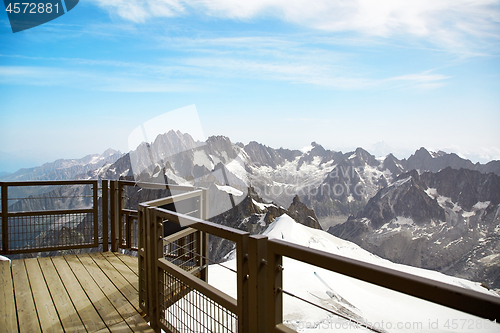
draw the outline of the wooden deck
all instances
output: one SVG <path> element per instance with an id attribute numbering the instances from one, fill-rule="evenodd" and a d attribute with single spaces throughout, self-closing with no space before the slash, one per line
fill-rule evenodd
<path id="1" fill-rule="evenodd" d="M 138 269 L 137 258 L 110 252 L 27 259 L 0 262 L 0 332 L 147 332 L 153 332 L 140 313 L 138 297 Z"/>

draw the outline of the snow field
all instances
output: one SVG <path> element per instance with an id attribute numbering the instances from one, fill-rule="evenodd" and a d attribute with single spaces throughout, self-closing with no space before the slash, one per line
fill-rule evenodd
<path id="1" fill-rule="evenodd" d="M 435 333 L 456 332 L 500 332 L 500 325 L 442 306 L 313 266 L 288 258 L 284 258 L 283 286 L 284 290 L 329 310 L 347 316 L 349 320 L 343 319 L 329 312 L 308 304 L 294 297 L 284 295 L 283 319 L 286 324 L 300 332 L 361 332 L 370 331 L 358 324 L 368 324 L 380 332 L 431 332 Z M 490 293 L 478 283 L 448 276 L 437 272 L 393 263 L 369 253 L 355 244 L 338 238 L 323 231 L 309 228 L 297 223 L 287 215 L 282 215 L 272 224 L 264 234 L 271 238 L 278 238 L 311 248 L 363 261 L 485 293 Z M 209 283 L 236 298 L 236 274 L 214 264 L 209 269 Z M 234 259 L 223 264 L 235 269 L 236 263 Z"/>

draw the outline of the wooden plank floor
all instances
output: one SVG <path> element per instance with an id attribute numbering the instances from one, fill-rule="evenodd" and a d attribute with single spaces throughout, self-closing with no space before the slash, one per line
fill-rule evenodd
<path id="1" fill-rule="evenodd" d="M 140 315 L 138 291 L 137 258 L 110 252 L 53 257 L 35 258 L 0 262 L 0 332 L 144 332 L 154 332 Z"/>

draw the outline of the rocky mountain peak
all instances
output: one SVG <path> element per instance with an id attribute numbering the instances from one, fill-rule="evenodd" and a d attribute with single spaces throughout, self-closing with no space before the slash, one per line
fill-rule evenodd
<path id="1" fill-rule="evenodd" d="M 429 152 L 433 158 L 436 158 L 441 157 L 447 155 L 447 153 L 441 150 L 437 151 L 439 152 Z"/>
<path id="2" fill-rule="evenodd" d="M 276 150 L 261 144 L 254 141 L 250 141 L 245 147 L 244 150 L 248 155 L 251 161 L 258 166 L 269 166 L 276 170 L 277 165 L 281 165 L 284 161 L 283 157 L 278 154 Z"/>
<path id="3" fill-rule="evenodd" d="M 404 170 L 400 160 L 398 160 L 392 153 L 388 155 L 387 155 L 383 162 L 383 169 L 388 169 L 394 177 L 396 177 L 401 174 Z"/>
<path id="4" fill-rule="evenodd" d="M 369 219 L 371 224 L 374 229 L 378 229 L 385 224 L 398 217 L 403 217 L 408 218 L 417 224 L 424 224 L 433 221 L 445 221 L 445 213 L 436 200 L 431 198 L 425 191 L 427 188 L 416 171 L 412 170 L 410 172 L 400 175 L 393 184 L 381 190 L 372 198 L 368 202 L 364 209 L 359 213 L 358 218 L 365 218 Z"/>
<path id="5" fill-rule="evenodd" d="M 407 161 L 402 160 L 407 170 L 416 169 L 423 171 L 427 171 L 436 172 L 447 167 L 451 167 L 455 169 L 465 168 L 472 169 L 482 168 L 484 166 L 476 166 L 469 160 L 463 159 L 454 153 L 445 153 L 441 151 L 440 152 L 431 154 L 428 150 L 422 147 L 409 157 Z"/>
<path id="6" fill-rule="evenodd" d="M 297 194 L 293 199 L 292 203 L 288 209 L 288 213 L 290 217 L 291 217 L 296 221 L 300 221 L 299 223 L 303 224 L 310 227 L 317 229 L 322 229 L 315 214 L 313 210 L 308 208 L 305 204 L 301 202 L 299 197 Z"/>
<path id="7" fill-rule="evenodd" d="M 353 160 L 355 166 L 369 165 L 375 167 L 379 165 L 380 163 L 375 157 L 362 148 L 358 147 L 353 153 L 349 153 L 345 154 L 350 156 L 346 157 Z"/>
<path id="8" fill-rule="evenodd" d="M 500 204 L 500 177 L 493 173 L 485 174 L 478 171 L 466 169 L 455 169 L 448 167 L 436 173 L 428 172 L 422 174 L 421 177 L 429 188 L 434 188 L 441 195 L 450 198 L 452 202 L 459 204 L 462 208 L 468 211 L 472 210 L 473 206 L 480 202 L 484 202 L 488 201 L 493 206 Z"/>
<path id="9" fill-rule="evenodd" d="M 297 166 L 297 170 L 299 170 L 301 166 L 305 163 L 312 163 L 315 159 L 319 159 L 319 165 L 321 165 L 328 162 L 338 158 L 342 156 L 342 153 L 338 153 L 330 150 L 326 150 L 323 146 L 320 145 L 315 142 L 312 142 L 311 145 L 313 148 L 306 153 L 302 154 L 302 155 L 298 162 Z"/>
<path id="10" fill-rule="evenodd" d="M 155 157 L 164 158 L 170 156 L 189 150 L 193 149 L 203 144 L 203 143 L 194 140 L 191 135 L 187 133 L 183 133 L 179 131 L 171 130 L 163 134 L 158 135 L 154 140 L 154 141 L 151 145 L 155 153 Z"/>
<path id="11" fill-rule="evenodd" d="M 312 142 L 311 145 L 313 148 L 310 150 L 309 154 L 316 156 L 324 156 L 326 152 L 326 150 L 321 145 L 316 143 L 317 142 Z"/>
<path id="12" fill-rule="evenodd" d="M 296 222 L 318 229 L 322 229 L 313 210 L 311 210 L 296 196 L 293 202 L 288 209 L 282 207 L 273 203 L 266 203 L 257 193 L 253 187 L 249 187 L 247 195 L 239 204 L 223 213 L 210 219 L 213 222 L 244 230 L 254 234 L 260 233 L 271 223 L 278 217 L 284 214 L 289 214 Z"/>
<path id="13" fill-rule="evenodd" d="M 221 145 L 228 144 L 232 145 L 230 138 L 226 136 L 221 135 L 217 135 L 215 136 L 211 136 L 206 140 L 207 144 L 223 144 Z"/>

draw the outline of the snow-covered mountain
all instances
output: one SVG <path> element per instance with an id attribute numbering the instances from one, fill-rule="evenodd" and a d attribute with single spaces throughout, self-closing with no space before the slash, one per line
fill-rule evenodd
<path id="1" fill-rule="evenodd" d="M 314 142 L 305 150 L 275 149 L 256 142 L 233 144 L 229 138 L 222 136 L 211 136 L 204 142 L 196 141 L 188 134 L 172 130 L 157 137 L 153 142 L 140 144 L 138 148 L 122 156 L 113 163 L 92 164 L 88 172 L 75 176 L 79 179 L 122 179 L 196 186 L 209 188 L 210 218 L 235 227 L 243 227 L 242 221 L 256 222 L 251 213 L 246 215 L 226 213 L 230 211 L 252 211 L 245 202 L 251 188 L 260 198 L 259 204 L 276 206 L 278 210 L 291 206 L 296 198 L 308 207 L 324 230 L 335 225 L 334 234 L 355 242 L 367 250 L 394 261 L 438 270 L 483 282 L 494 288 L 500 288 L 499 230 L 500 208 L 498 198 L 500 161 L 493 161 L 486 164 L 473 163 L 456 155 L 442 152 L 429 152 L 423 147 L 406 159 L 398 159 L 392 154 L 377 158 L 362 148 L 346 153 L 328 150 Z M 134 195 L 130 209 L 144 198 Z"/>
<path id="2" fill-rule="evenodd" d="M 360 332 L 374 332 L 360 326 L 360 324 L 372 326 L 376 332 L 500 332 L 500 325 L 438 305 L 383 288 L 290 259 L 284 257 L 283 286 L 284 290 L 329 310 L 325 311 L 296 298 L 284 295 L 283 323 L 301 332 L 335 332 L 339 331 Z M 336 237 L 323 231 L 309 228 L 296 222 L 287 215 L 282 215 L 263 233 L 270 238 L 278 238 L 292 243 L 397 270 L 488 294 L 498 296 L 495 292 L 489 291 L 478 283 L 472 282 L 433 271 L 397 264 L 374 255 L 355 244 Z M 234 273 L 217 265 L 210 265 L 209 283 L 236 298 L 236 277 Z M 453 328 L 455 322 L 476 324 L 470 329 L 466 326 Z M 234 269 L 236 264 L 234 259 L 223 264 Z M 343 314 L 349 321 L 333 314 L 331 312 Z"/>
<path id="3" fill-rule="evenodd" d="M 117 179 L 127 177 L 146 181 L 165 176 L 170 183 L 192 185 L 218 177 L 213 171 L 225 166 L 227 181 L 241 191 L 251 186 L 264 199 L 288 207 L 296 195 L 312 209 L 326 228 L 333 222 L 344 222 L 348 216 L 357 214 L 378 191 L 392 183 L 397 176 L 414 169 L 421 173 L 428 171 L 436 172 L 447 167 L 468 169 L 500 174 L 500 161 L 493 161 L 485 165 L 475 164 L 454 154 L 428 152 L 425 148 L 421 148 L 407 159 L 399 160 L 391 154 L 381 158 L 376 158 L 364 149 L 359 148 L 352 152 L 343 153 L 325 149 L 314 141 L 309 148 L 303 150 L 275 149 L 253 141 L 246 145 L 239 143 L 233 144 L 229 138 L 222 136 L 211 136 L 204 142 L 194 141 L 189 134 L 171 130 L 158 136 L 152 143 L 143 143 L 135 150 L 123 156 L 116 162 L 91 171 L 83 178 L 94 179 Z M 227 182 L 220 179 L 220 183 Z"/>
<path id="4" fill-rule="evenodd" d="M 494 288 L 500 288 L 500 276 L 499 272 L 500 260 L 500 177 L 492 173 L 486 174 L 466 169 L 455 170 L 449 167 L 436 173 L 426 172 L 419 174 L 415 170 L 402 174 L 390 185 L 379 191 L 356 216 L 344 223 L 330 228 L 329 232 L 337 236 L 354 242 L 373 253 L 396 262 L 432 269 L 458 276 L 483 282 Z"/>
<path id="5" fill-rule="evenodd" d="M 8 182 L 29 181 L 56 180 L 65 180 L 80 179 L 80 175 L 102 167 L 106 165 L 110 165 L 117 161 L 122 154 L 121 152 L 112 149 L 108 149 L 101 154 L 91 154 L 79 159 L 60 159 L 50 163 L 46 163 L 41 166 L 30 168 L 24 168 L 10 174 L 6 175 L 0 177 L 0 181 Z M 36 195 L 51 191 L 54 187 L 46 186 L 39 186 L 37 187 L 13 187 L 9 189 L 9 196 L 12 198 L 25 198 L 31 195 Z M 11 201 L 9 204 L 15 203 Z"/>
<path id="6" fill-rule="evenodd" d="M 0 177 L 0 181 L 24 181 L 47 180 L 70 180 L 80 174 L 96 169 L 105 165 L 114 163 L 122 154 L 121 152 L 112 149 L 108 149 L 101 154 L 91 154 L 79 159 L 60 159 L 50 163 L 46 163 L 41 166 L 29 168 L 23 168 L 13 173 Z"/>

